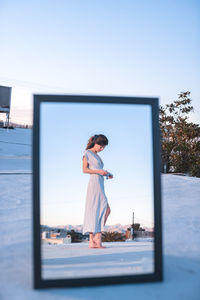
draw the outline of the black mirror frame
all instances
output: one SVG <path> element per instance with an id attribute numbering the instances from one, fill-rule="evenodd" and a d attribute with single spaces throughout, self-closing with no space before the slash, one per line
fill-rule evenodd
<path id="1" fill-rule="evenodd" d="M 159 281 L 163 280 L 162 242 L 162 229 L 161 206 L 161 168 L 160 145 L 161 137 L 159 123 L 159 98 L 145 97 L 110 96 L 84 95 L 42 95 L 38 94 L 34 96 L 33 118 L 32 153 L 32 168 L 33 172 L 32 189 L 32 201 L 33 223 L 33 288 L 36 289 L 56 287 L 70 287 L 87 286 L 110 285 L 116 284 L 139 283 Z M 43 102 L 55 102 L 88 103 L 133 104 L 143 104 L 151 106 L 152 120 L 153 169 L 154 206 L 154 260 L 155 272 L 150 274 L 100 277 L 92 277 L 73 279 L 60 279 L 44 280 L 41 276 L 41 251 L 40 228 L 40 158 L 39 153 L 40 145 L 39 141 L 40 135 L 40 104 Z"/>

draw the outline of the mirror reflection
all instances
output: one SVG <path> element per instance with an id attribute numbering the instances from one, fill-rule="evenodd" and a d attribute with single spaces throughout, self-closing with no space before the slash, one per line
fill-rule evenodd
<path id="1" fill-rule="evenodd" d="M 146 104 L 130 104 L 51 102 L 42 102 L 40 112 L 40 216 L 42 279 L 60 279 L 130 275 L 154 273 L 154 208 L 152 123 L 151 106 Z"/>

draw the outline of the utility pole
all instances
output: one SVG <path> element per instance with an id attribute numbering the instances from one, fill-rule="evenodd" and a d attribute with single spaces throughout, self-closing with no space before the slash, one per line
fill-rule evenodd
<path id="1" fill-rule="evenodd" d="M 6 127 L 9 128 L 9 121 L 10 117 L 9 113 L 10 112 L 6 113 Z"/>
<path id="2" fill-rule="evenodd" d="M 134 240 L 134 211 L 133 213 L 133 217 L 132 221 L 131 230 L 132 240 Z"/>

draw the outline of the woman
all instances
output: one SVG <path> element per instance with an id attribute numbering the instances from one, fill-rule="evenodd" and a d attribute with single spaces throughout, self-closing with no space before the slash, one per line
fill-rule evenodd
<path id="1" fill-rule="evenodd" d="M 108 144 L 108 140 L 105 135 L 99 134 L 91 137 L 88 141 L 87 147 L 83 154 L 83 173 L 90 173 L 90 179 L 88 185 L 86 198 L 84 219 L 83 226 L 83 234 L 89 231 L 89 248 L 107 248 L 102 246 L 101 239 L 101 231 L 103 231 L 106 222 L 111 210 L 109 206 L 107 198 L 105 194 L 104 187 L 104 176 L 109 173 L 107 170 L 103 170 L 104 165 L 102 160 L 97 153 L 103 150 Z M 113 178 L 113 174 L 109 175 L 108 174 L 108 178 Z"/>

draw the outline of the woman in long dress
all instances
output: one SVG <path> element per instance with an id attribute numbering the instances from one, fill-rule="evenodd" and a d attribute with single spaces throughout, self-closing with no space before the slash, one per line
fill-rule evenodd
<path id="1" fill-rule="evenodd" d="M 108 144 L 108 140 L 105 135 L 99 134 L 91 137 L 88 141 L 87 147 L 83 154 L 83 173 L 87 173 L 90 174 L 90 177 L 87 189 L 83 227 L 83 234 L 89 232 L 89 248 L 107 248 L 102 245 L 101 238 L 101 233 L 104 229 L 105 224 L 109 215 L 111 211 L 104 189 L 104 176 L 106 175 L 110 178 L 113 178 L 113 175 L 107 175 L 109 173 L 107 170 L 103 170 L 104 163 L 100 157 L 97 153 L 103 150 Z"/>

